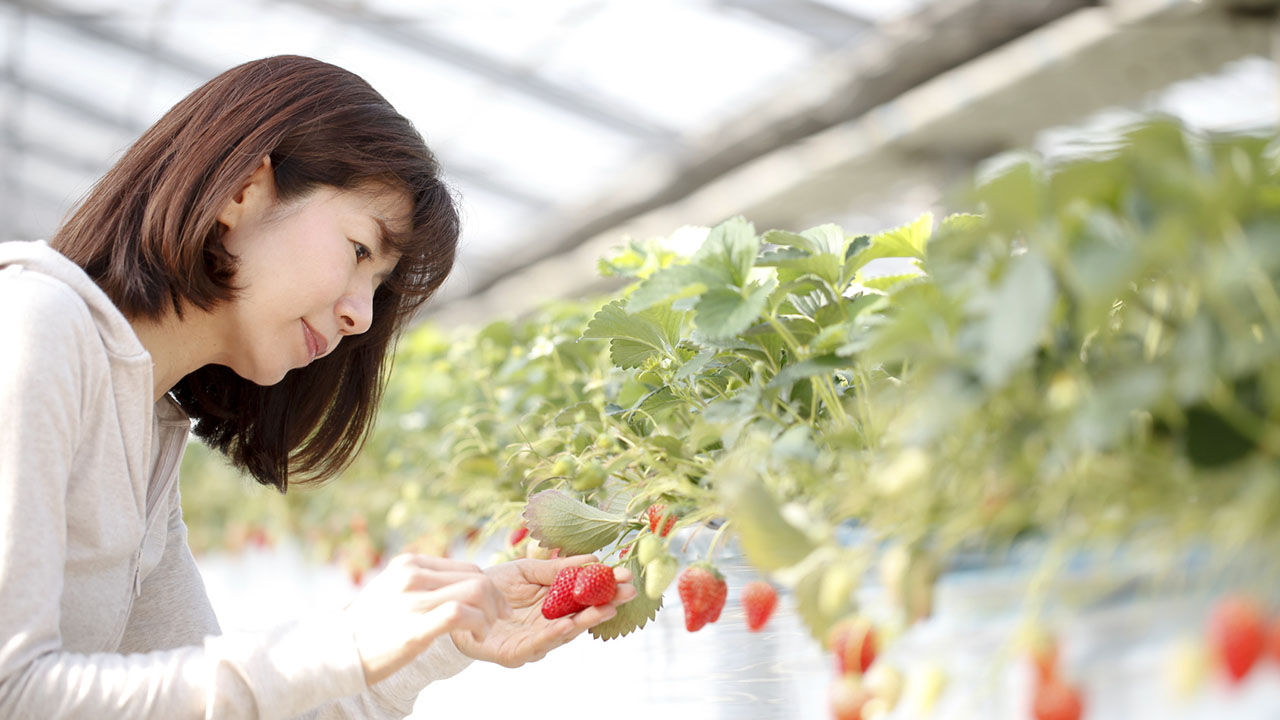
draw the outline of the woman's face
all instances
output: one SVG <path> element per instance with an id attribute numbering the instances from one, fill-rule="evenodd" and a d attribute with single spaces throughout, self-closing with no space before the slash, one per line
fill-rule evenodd
<path id="1" fill-rule="evenodd" d="M 383 242 L 384 232 L 406 231 L 411 208 L 407 194 L 378 186 L 358 191 L 324 187 L 285 205 L 275 201 L 273 184 L 268 176 L 263 187 L 250 186 L 228 206 L 224 246 L 238 260 L 236 282 L 240 290 L 236 298 L 216 311 L 221 314 L 221 361 L 242 377 L 261 385 L 276 384 L 289 372 L 333 351 L 344 336 L 365 332 L 371 326 L 373 292 L 395 265 L 399 257 Z"/>

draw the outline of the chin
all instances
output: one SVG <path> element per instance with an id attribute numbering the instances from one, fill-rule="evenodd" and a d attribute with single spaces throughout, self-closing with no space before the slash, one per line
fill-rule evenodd
<path id="1" fill-rule="evenodd" d="M 238 368 L 232 368 L 240 377 L 262 387 L 269 387 L 277 384 L 282 381 L 292 368 L 277 368 L 273 369 L 259 368 L 246 369 Z"/>

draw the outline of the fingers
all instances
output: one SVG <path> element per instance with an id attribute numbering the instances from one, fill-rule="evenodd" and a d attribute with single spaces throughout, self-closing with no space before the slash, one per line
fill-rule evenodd
<path id="1" fill-rule="evenodd" d="M 403 553 L 395 557 L 388 565 L 398 564 L 435 571 L 452 572 L 481 573 L 483 572 L 477 565 L 464 561 L 412 553 Z"/>
<path id="2" fill-rule="evenodd" d="M 490 621 L 508 618 L 511 614 L 511 608 L 505 597 L 486 576 L 472 577 L 417 594 L 418 605 L 424 610 L 452 602 L 464 604 L 481 610 Z"/>
<path id="3" fill-rule="evenodd" d="M 447 632 L 458 631 L 469 631 L 478 639 L 483 639 L 489 632 L 494 622 L 494 618 L 477 607 L 453 600 L 449 600 L 436 606 L 421 616 L 420 625 L 421 629 L 420 636 L 426 638 L 434 638 Z"/>
<path id="4" fill-rule="evenodd" d="M 516 561 L 529 581 L 539 584 L 549 586 L 553 583 L 556 576 L 560 571 L 567 567 L 584 565 L 594 562 L 598 562 L 598 558 L 594 555 L 587 554 L 549 560 L 540 560 L 530 559 Z"/>

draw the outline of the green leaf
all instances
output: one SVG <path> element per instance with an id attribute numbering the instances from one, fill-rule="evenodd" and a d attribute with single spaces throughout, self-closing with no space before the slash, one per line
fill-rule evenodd
<path id="1" fill-rule="evenodd" d="M 765 284 L 754 286 L 745 296 L 727 288 L 713 289 L 703 295 L 696 308 L 696 324 L 700 331 L 712 338 L 731 338 L 737 336 L 759 321 L 775 283 L 771 280 Z"/>
<path id="2" fill-rule="evenodd" d="M 732 284 L 738 287 L 744 287 L 751 269 L 754 265 L 759 252 L 760 242 L 755 234 L 753 225 L 741 217 L 736 217 L 719 224 L 711 230 L 707 239 L 692 259 L 692 264 L 701 265 L 718 273 L 727 273 Z"/>
<path id="3" fill-rule="evenodd" d="M 1000 284 L 989 298 L 984 327 L 984 355 L 980 372 L 987 386 L 1000 386 L 1009 374 L 1030 355 L 1039 342 L 1050 317 L 1056 295 L 1053 275 L 1045 259 L 1037 251 L 1031 250 L 1010 260 Z"/>
<path id="4" fill-rule="evenodd" d="M 789 273 L 779 272 L 779 279 L 784 282 L 793 282 L 809 275 L 819 278 L 834 287 L 839 281 L 842 267 L 841 256 L 829 253 L 809 254 L 792 249 L 764 253 L 757 264 L 761 266 L 770 266 L 789 271 Z"/>
<path id="5" fill-rule="evenodd" d="M 850 364 L 848 360 L 834 355 L 825 355 L 786 366 L 765 386 L 769 389 L 784 388 L 801 379 L 818 376 L 829 375 L 840 369 L 848 368 Z"/>
<path id="6" fill-rule="evenodd" d="M 699 295 L 711 287 L 728 284 L 731 279 L 727 273 L 721 274 L 712 269 L 699 265 L 676 265 L 662 270 L 649 277 L 630 295 L 628 307 L 632 312 L 643 310 L 661 302 Z"/>
<path id="7" fill-rule="evenodd" d="M 705 349 L 700 352 L 681 366 L 674 376 L 675 380 L 684 380 L 695 375 L 703 370 L 718 353 L 717 349 Z"/>
<path id="8" fill-rule="evenodd" d="M 610 340 L 610 356 L 615 365 L 623 369 L 633 369 L 641 366 L 653 356 L 672 355 L 672 349 L 678 341 L 682 315 L 665 306 L 661 306 L 638 313 L 628 313 L 622 301 L 614 301 L 601 308 L 593 317 L 583 334 L 582 338 L 597 338 Z"/>
<path id="9" fill-rule="evenodd" d="M 904 273 L 879 276 L 861 280 L 860 284 L 868 289 L 887 293 L 894 288 L 902 283 L 916 280 L 924 276 L 922 273 Z"/>
<path id="10" fill-rule="evenodd" d="M 626 517 L 606 512 L 575 499 L 557 490 L 545 490 L 529 498 L 524 511 L 523 517 L 531 535 L 544 547 L 559 548 L 564 556 L 591 553 L 617 540 L 628 527 L 629 523 Z"/>
<path id="11" fill-rule="evenodd" d="M 872 237 L 869 245 L 849 258 L 845 263 L 844 276 L 851 278 L 857 271 L 873 260 L 883 258 L 910 258 L 923 259 L 932 228 L 933 220 L 932 214 L 926 212 L 915 221 Z"/>
<path id="12" fill-rule="evenodd" d="M 763 570 L 776 570 L 797 564 L 814 550 L 814 544 L 801 530 L 790 524 L 782 515 L 779 503 L 754 473 L 734 462 L 727 462 L 716 469 L 716 485 L 720 490 L 743 550 L 751 564 Z"/>
<path id="13" fill-rule="evenodd" d="M 643 627 L 654 618 L 663 605 L 663 599 L 661 595 L 655 598 L 647 595 L 645 589 L 644 570 L 635 552 L 624 564 L 632 572 L 638 595 L 629 602 L 618 606 L 616 615 L 609 620 L 592 627 L 589 631 L 594 638 L 605 641 L 624 636 Z"/>

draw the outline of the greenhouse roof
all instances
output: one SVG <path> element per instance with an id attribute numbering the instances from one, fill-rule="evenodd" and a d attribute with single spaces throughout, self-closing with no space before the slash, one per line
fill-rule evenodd
<path id="1" fill-rule="evenodd" d="M 5 130 L 0 150 L 0 198 L 6 237 L 31 238 L 49 235 L 62 215 L 133 139 L 176 101 L 213 75 L 244 60 L 280 53 L 310 54 L 360 73 L 416 124 L 443 163 L 464 204 L 464 236 L 460 263 L 445 296 L 461 297 L 551 253 L 560 252 L 778 149 L 860 116 L 947 71 L 1094 3 L 1083 0 L 624 0 L 487 0 L 293 0 L 58 0 L 0 3 L 0 122 Z"/>

